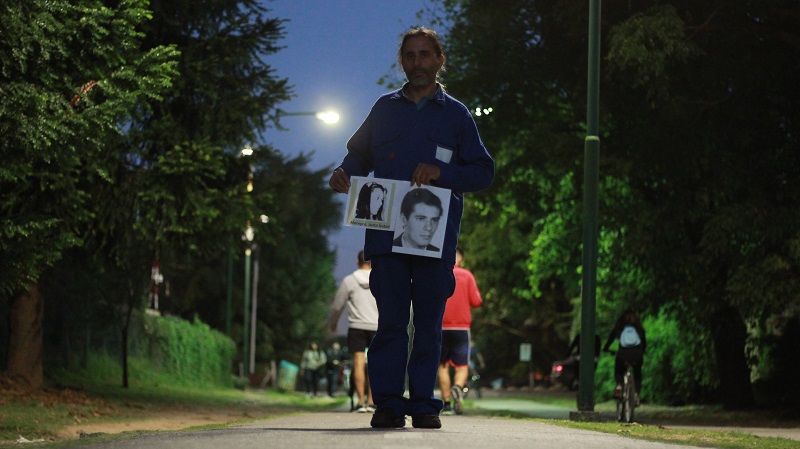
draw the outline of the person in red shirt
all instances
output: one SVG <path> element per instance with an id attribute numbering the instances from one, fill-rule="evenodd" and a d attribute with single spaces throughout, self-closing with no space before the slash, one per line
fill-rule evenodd
<path id="1" fill-rule="evenodd" d="M 447 301 L 443 318 L 442 333 L 442 348 L 438 373 L 439 383 L 444 404 L 443 414 L 462 414 L 462 401 L 469 371 L 470 341 L 471 341 L 470 330 L 472 319 L 471 309 L 480 307 L 482 303 L 481 295 L 474 278 L 471 272 L 461 267 L 464 254 L 461 248 L 456 248 L 456 263 L 453 269 L 453 273 L 456 281 L 454 293 Z M 455 370 L 451 384 L 450 369 L 451 365 Z M 452 398 L 452 408 L 450 404 Z"/>

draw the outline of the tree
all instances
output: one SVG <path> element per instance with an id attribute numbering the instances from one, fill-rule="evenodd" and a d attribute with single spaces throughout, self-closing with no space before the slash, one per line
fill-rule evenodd
<path id="1" fill-rule="evenodd" d="M 790 87 L 800 79 L 799 67 L 786 65 L 785 57 L 798 54 L 798 16 L 787 1 L 768 1 L 757 4 L 741 1 L 723 4 L 678 2 L 634 10 L 610 32 L 609 54 L 611 86 L 629 85 L 626 90 L 610 88 L 620 101 L 609 105 L 615 148 L 637 168 L 629 173 L 634 187 L 648 203 L 655 219 L 649 232 L 631 236 L 639 241 L 653 240 L 649 254 L 636 253 L 636 259 L 660 274 L 656 286 L 662 303 L 677 302 L 688 308 L 691 318 L 703 324 L 713 335 L 722 400 L 731 409 L 754 404 L 745 344 L 748 338 L 747 327 L 763 328 L 766 317 L 796 308 L 797 268 L 797 218 L 793 204 L 799 192 L 798 174 L 786 169 L 796 162 L 797 129 L 796 93 Z M 643 143 L 651 150 L 642 152 Z"/>
<path id="2" fill-rule="evenodd" d="M 249 168 L 248 163 L 238 157 L 239 150 L 264 130 L 277 103 L 291 97 L 286 79 L 278 79 L 265 58 L 279 50 L 277 43 L 283 34 L 281 20 L 265 17 L 267 10 L 253 0 L 196 2 L 155 0 L 151 4 L 154 18 L 143 26 L 143 49 L 173 44 L 180 52 L 178 70 L 180 74 L 173 88 L 162 97 L 148 102 L 126 125 L 126 134 L 115 144 L 119 151 L 113 156 L 115 186 L 98 194 L 109 200 L 100 202 L 95 220 L 89 230 L 96 253 L 103 256 L 110 275 L 124 281 L 108 283 L 116 287 L 109 291 L 108 302 L 121 305 L 118 322 L 122 338 L 123 386 L 128 386 L 127 356 L 129 328 L 133 311 L 143 309 L 151 265 L 157 257 L 168 272 L 170 262 L 223 253 L 228 249 L 229 239 L 220 237 L 239 234 L 252 213 L 253 200 L 243 188 Z"/>
<path id="3" fill-rule="evenodd" d="M 561 39 L 549 40 L 549 34 L 557 34 L 550 23 L 538 19 L 537 15 L 555 14 L 552 3 L 525 1 L 505 2 L 502 7 L 486 2 L 455 2 L 442 2 L 445 11 L 442 26 L 450 23 L 445 40 L 448 59 L 447 89 L 479 113 L 476 118 L 481 134 L 496 162 L 496 178 L 490 191 L 468 198 L 462 234 L 475 274 L 487 295 L 486 305 L 476 312 L 475 328 L 478 339 L 489 330 L 485 323 L 496 329 L 492 342 L 482 342 L 484 347 L 508 347 L 506 340 L 535 343 L 534 364 L 538 370 L 548 372 L 552 361 L 563 356 L 569 343 L 571 301 L 579 292 L 577 267 L 580 263 L 578 190 L 574 175 L 581 152 L 577 144 L 583 108 L 579 108 L 576 66 L 581 57 Z M 502 242 L 485 240 L 485 235 L 504 235 Z M 474 39 L 489 34 L 493 39 Z"/>
<path id="4" fill-rule="evenodd" d="M 326 319 L 329 314 L 328 304 L 335 293 L 336 281 L 333 276 L 335 254 L 329 247 L 327 236 L 341 224 L 341 207 L 327 183 L 332 167 L 310 172 L 306 167 L 310 160 L 308 156 L 302 155 L 288 160 L 276 153 L 263 152 L 255 163 L 254 198 L 257 209 L 270 216 L 270 222 L 256 230 L 261 236 L 259 243 L 262 272 L 258 289 L 260 295 L 258 347 L 263 348 L 259 354 L 262 361 L 281 359 L 299 361 L 299 356 L 311 340 L 322 341 L 327 334 Z"/>
<path id="5" fill-rule="evenodd" d="M 289 159 L 268 147 L 256 147 L 249 158 L 254 171 L 250 221 L 254 229 L 254 241 L 258 249 L 253 255 L 253 262 L 259 262 L 256 364 L 278 359 L 295 360 L 311 340 L 322 340 L 325 336 L 325 319 L 328 313 L 328 303 L 336 288 L 332 273 L 334 255 L 325 237 L 341 223 L 341 207 L 326 184 L 330 170 L 308 171 L 309 158 L 303 155 Z M 219 329 L 224 329 L 226 272 L 224 252 L 198 258 L 175 257 L 171 262 L 171 297 L 167 312 L 190 320 L 197 313 L 202 320 Z M 236 236 L 233 287 L 232 326 L 231 337 L 238 341 L 238 348 L 242 349 L 243 303 L 242 255 L 246 244 L 240 238 L 241 228 Z M 261 214 L 269 216 L 268 224 L 258 219 Z M 215 238 L 228 242 L 223 234 Z"/>
<path id="6" fill-rule="evenodd" d="M 598 328 L 609 327 L 615 314 L 629 305 L 654 316 L 663 308 L 680 311 L 681 329 L 690 331 L 698 326 L 713 336 L 720 398 L 732 409 L 753 404 L 745 345 L 753 330 L 767 327 L 767 317 L 797 309 L 797 214 L 793 210 L 800 183 L 795 172 L 797 139 L 797 84 L 800 71 L 794 63 L 799 49 L 796 6 L 790 1 L 773 0 L 762 2 L 613 2 L 604 4 L 603 23 L 601 193 Z M 563 281 L 567 298 L 577 296 L 580 246 L 580 197 L 574 179 L 579 179 L 585 87 L 587 7 L 582 2 L 516 0 L 498 5 L 484 1 L 444 1 L 444 23 L 451 23 L 448 33 L 449 89 L 469 104 L 494 109 L 490 115 L 478 118 L 481 131 L 499 165 L 493 192 L 470 203 L 483 225 L 468 216 L 464 226 L 465 239 L 505 231 L 515 223 L 523 240 L 505 263 L 503 254 L 492 252 L 476 265 L 509 266 L 511 257 L 529 254 L 525 275 L 504 288 L 509 298 L 525 299 L 528 290 L 534 313 L 548 300 L 542 287 Z M 705 379 L 697 385 L 714 385 Z"/>
<path id="7" fill-rule="evenodd" d="M 41 346 L 41 322 L 44 303 L 38 284 L 43 272 L 61 257 L 63 250 L 81 243 L 77 228 L 89 218 L 90 199 L 84 188 L 86 182 L 109 182 L 109 169 L 103 164 L 108 136 L 119 133 L 118 125 L 133 113 L 141 98 L 156 98 L 169 84 L 174 72 L 174 50 L 160 45 L 142 53 L 137 44 L 141 37 L 136 29 L 147 16 L 146 2 L 139 0 L 122 0 L 111 8 L 96 0 L 67 1 L 11 0 L 3 5 L 0 24 L 0 132 L 3 136 L 0 151 L 4 163 L 0 171 L 0 218 L 3 222 L 0 237 L 0 293 L 4 299 L 11 297 L 7 373 L 37 388 L 42 384 Z"/>

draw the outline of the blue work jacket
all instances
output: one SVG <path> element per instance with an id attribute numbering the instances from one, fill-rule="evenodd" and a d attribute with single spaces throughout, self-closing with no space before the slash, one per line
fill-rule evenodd
<path id="1" fill-rule="evenodd" d="M 468 109 L 460 101 L 445 93 L 439 85 L 434 96 L 417 105 L 404 96 L 402 89 L 385 94 L 378 99 L 364 121 L 347 143 L 348 152 L 340 166 L 348 176 L 368 176 L 371 172 L 376 177 L 410 182 L 413 172 L 419 163 L 436 164 L 440 169 L 440 177 L 431 185 L 451 190 L 451 195 L 442 256 L 443 260 L 454 262 L 463 208 L 463 193 L 487 189 L 494 179 L 494 162 L 483 144 L 474 121 Z M 367 260 L 372 256 L 392 252 L 393 233 L 386 231 L 367 229 L 364 250 Z"/>

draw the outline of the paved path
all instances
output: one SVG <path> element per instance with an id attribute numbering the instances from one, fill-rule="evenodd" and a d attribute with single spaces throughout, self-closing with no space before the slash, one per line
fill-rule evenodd
<path id="1" fill-rule="evenodd" d="M 575 447 L 593 449 L 669 449 L 692 448 L 688 446 L 643 441 L 617 435 L 567 428 L 534 421 L 472 416 L 442 416 L 443 428 L 439 430 L 413 429 L 409 419 L 404 429 L 373 429 L 369 426 L 370 414 L 351 413 L 349 403 L 333 411 L 280 417 L 236 425 L 222 429 L 155 433 L 107 443 L 92 444 L 90 439 L 85 443 L 93 448 L 137 449 L 164 448 L 172 449 L 291 448 L 391 449 L 395 448 L 436 449 L 451 447 L 458 449 L 498 448 L 521 449 L 563 449 Z M 484 399 L 474 399 L 474 406 L 488 409 L 512 411 L 539 418 L 568 419 L 571 409 L 527 400 L 501 398 L 484 395 Z M 800 440 L 800 428 L 788 429 L 776 429 L 727 427 L 710 430 L 735 431 Z"/>
<path id="2" fill-rule="evenodd" d="M 607 449 L 684 449 L 692 447 L 637 440 L 610 434 L 572 429 L 525 420 L 461 416 L 442 416 L 443 428 L 438 430 L 413 429 L 409 420 L 406 428 L 386 430 L 369 428 L 370 415 L 338 410 L 336 411 L 288 416 L 238 425 L 223 429 L 161 433 L 143 436 L 133 439 L 93 445 L 92 448 L 136 449 L 165 448 L 171 449 L 276 448 L 408 449 L 438 449 L 446 447 L 465 449 L 507 448 L 512 449 L 563 449 L 568 448 Z"/>

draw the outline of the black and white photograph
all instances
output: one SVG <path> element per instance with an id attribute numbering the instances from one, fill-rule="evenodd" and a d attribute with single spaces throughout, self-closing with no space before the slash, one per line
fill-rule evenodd
<path id="1" fill-rule="evenodd" d="M 392 252 L 441 258 L 441 249 L 443 245 L 451 192 L 447 189 L 429 186 L 411 186 L 409 181 L 352 176 L 348 194 L 344 225 L 394 232 Z M 439 223 L 443 224 L 440 230 Z"/>
<path id="2" fill-rule="evenodd" d="M 384 179 L 377 179 L 353 176 L 351 180 L 351 185 L 348 193 L 347 208 L 345 215 L 345 225 L 390 231 L 394 229 L 394 219 L 392 206 L 399 184 L 405 184 L 399 181 Z"/>
<path id="3" fill-rule="evenodd" d="M 399 202 L 394 202 L 396 207 L 393 246 L 393 252 L 440 258 L 446 230 L 447 217 L 449 209 L 450 190 L 428 186 L 410 187 Z"/>

